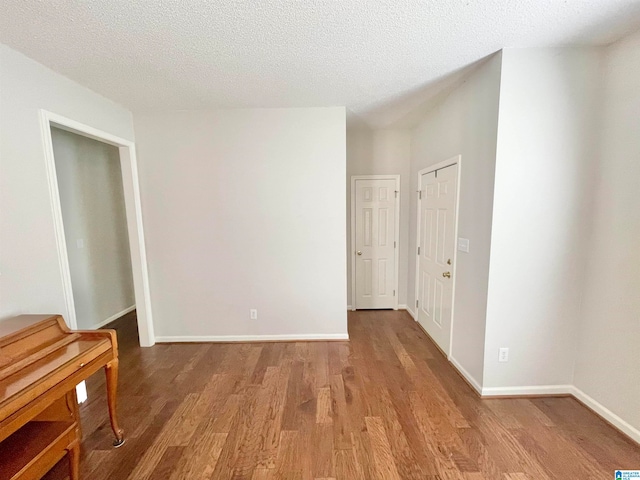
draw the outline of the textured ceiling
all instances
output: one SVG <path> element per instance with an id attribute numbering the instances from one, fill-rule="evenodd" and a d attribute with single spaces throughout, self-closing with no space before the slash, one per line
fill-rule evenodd
<path id="1" fill-rule="evenodd" d="M 0 0 L 0 41 L 136 112 L 171 109 L 203 109 L 215 107 L 299 107 L 345 105 L 353 115 L 375 126 L 385 126 L 399 119 L 457 71 L 504 47 L 527 47 L 569 44 L 602 44 L 611 42 L 635 27 L 640 14 L 639 0 L 265 0 L 261 1 L 163 0 Z"/>

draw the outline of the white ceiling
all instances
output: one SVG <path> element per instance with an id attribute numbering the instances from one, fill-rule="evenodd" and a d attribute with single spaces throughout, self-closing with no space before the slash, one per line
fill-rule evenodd
<path id="1" fill-rule="evenodd" d="M 0 0 L 0 41 L 135 111 L 229 107 L 298 107 L 346 105 L 354 115 L 375 126 L 385 126 L 404 116 L 455 72 L 504 47 L 529 47 L 568 44 L 607 44 L 636 27 L 640 15 L 639 0 L 257 0 L 253 1 L 209 0 Z"/>

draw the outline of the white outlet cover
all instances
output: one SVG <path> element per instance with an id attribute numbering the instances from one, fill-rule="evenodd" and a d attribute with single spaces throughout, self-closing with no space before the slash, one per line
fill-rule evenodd
<path id="1" fill-rule="evenodd" d="M 504 348 L 504 347 L 499 349 L 499 362 L 507 362 L 508 360 L 509 352 L 509 348 Z"/>

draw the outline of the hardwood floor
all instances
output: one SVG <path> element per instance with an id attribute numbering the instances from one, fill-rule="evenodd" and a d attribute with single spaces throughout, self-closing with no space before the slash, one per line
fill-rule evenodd
<path id="1" fill-rule="evenodd" d="M 133 321 L 119 320 L 120 358 L 119 410 L 127 441 L 122 448 L 112 449 L 103 378 L 96 374 L 89 382 L 89 400 L 81 409 L 83 431 L 82 478 L 90 480 L 203 479 L 334 479 L 338 480 L 453 479 L 481 480 L 610 479 L 615 469 L 640 469 L 640 448 L 572 398 L 504 399 L 480 400 L 405 311 L 349 312 L 350 342 L 326 342 L 247 344 L 166 344 L 147 349 L 138 348 Z M 48 479 L 64 477 L 59 468 Z"/>

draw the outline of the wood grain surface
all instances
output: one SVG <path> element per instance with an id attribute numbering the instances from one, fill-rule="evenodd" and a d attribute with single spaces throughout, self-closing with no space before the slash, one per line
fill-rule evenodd
<path id="1" fill-rule="evenodd" d="M 146 349 L 139 348 L 131 315 L 116 322 L 120 345 L 119 409 L 122 426 L 128 433 L 126 444 L 118 449 L 111 448 L 112 433 L 104 410 L 106 403 L 102 376 L 93 376 L 89 382 L 89 401 L 81 407 L 83 433 L 81 478 L 88 480 L 204 479 L 289 480 L 354 480 L 437 479 L 499 480 L 611 479 L 615 469 L 640 469 L 640 448 L 572 398 L 479 399 L 406 312 L 398 311 L 349 311 L 350 342 L 318 342 L 247 344 L 165 344 Z M 64 478 L 66 467 L 50 472 L 48 480 Z"/>

